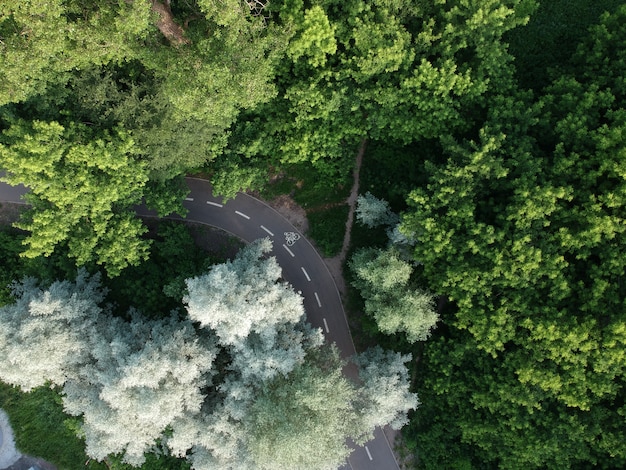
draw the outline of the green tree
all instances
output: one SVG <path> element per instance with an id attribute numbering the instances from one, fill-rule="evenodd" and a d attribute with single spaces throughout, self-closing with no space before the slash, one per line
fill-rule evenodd
<path id="1" fill-rule="evenodd" d="M 430 288 L 454 301 L 444 318 L 450 337 L 426 345 L 422 399 L 430 404 L 414 428 L 420 454 L 433 456 L 424 466 L 430 468 L 452 465 L 435 447 L 447 425 L 454 428 L 445 441 L 456 448 L 452 455 L 478 467 L 485 465 L 500 468 L 559 468 L 592 465 L 610 468 L 623 466 L 623 387 L 626 364 L 624 353 L 626 319 L 623 313 L 624 288 L 618 280 L 626 270 L 621 241 L 624 233 L 624 121 L 622 72 L 625 64 L 622 51 L 626 10 L 622 9 L 593 29 L 576 54 L 576 74 L 559 77 L 534 104 L 531 96 L 512 89 L 507 96 L 494 96 L 486 119 L 475 140 L 442 138 L 444 158 L 427 163 L 428 184 L 412 192 L 403 222 L 405 230 L 416 234 L 415 257 L 424 263 L 424 276 Z M 444 415 L 460 417 L 454 426 Z M 593 51 L 608 51 L 608 61 Z"/>
<path id="2" fill-rule="evenodd" d="M 405 333 L 409 342 L 423 341 L 427 339 L 439 318 L 435 308 L 433 295 L 413 286 L 411 279 L 413 269 L 407 261 L 402 260 L 394 249 L 380 250 L 373 248 L 359 250 L 355 253 L 350 261 L 350 267 L 355 276 L 353 284 L 359 291 L 365 302 L 365 312 L 374 318 L 380 331 L 387 334 Z"/>
<path id="3" fill-rule="evenodd" d="M 94 1 L 81 2 L 73 1 L 65 2 L 60 0 L 24 2 L 9 0 L 0 4 L 0 34 L 2 41 L 0 48 L 0 105 L 23 101 L 32 96 L 44 93 L 48 86 L 67 81 L 71 70 L 122 60 L 132 54 L 138 40 L 146 40 L 152 24 L 149 2 L 110 2 L 105 7 Z"/>
<path id="4" fill-rule="evenodd" d="M 192 169 L 199 168 L 223 152 L 229 129 L 242 109 L 251 108 L 272 98 L 276 93 L 272 83 L 274 62 L 285 52 L 287 35 L 283 28 L 235 0 L 223 2 L 197 1 L 180 3 L 172 9 L 169 1 L 85 2 L 55 0 L 51 2 L 4 2 L 0 8 L 0 106 L 6 105 L 24 119 L 53 120 L 66 124 L 64 119 L 86 122 L 102 130 L 121 127 L 131 131 L 152 179 L 166 180 Z"/>
<path id="5" fill-rule="evenodd" d="M 356 151 L 358 144 L 364 137 L 408 143 L 425 138 L 434 138 L 448 131 L 468 129 L 467 113 L 484 107 L 483 97 L 490 83 L 497 83 L 509 70 L 506 64 L 511 60 L 500 40 L 504 32 L 526 22 L 535 2 L 523 0 L 517 1 L 460 2 L 453 4 L 442 2 L 372 1 L 353 0 L 347 1 L 317 0 L 313 2 L 284 2 L 278 7 L 279 19 L 293 30 L 285 58 L 277 69 L 278 97 L 249 116 L 234 129 L 233 146 L 246 156 L 261 155 L 273 161 L 286 162 L 337 160 Z"/>
<path id="6" fill-rule="evenodd" d="M 72 124 L 66 128 L 55 122 L 27 122 L 19 120 L 2 133 L 0 147 L 3 168 L 7 173 L 3 180 L 11 184 L 25 184 L 31 191 L 25 198 L 33 207 L 25 213 L 18 227 L 31 232 L 25 241 L 28 248 L 22 255 L 29 257 L 51 254 L 57 245 L 66 242 L 71 256 L 81 265 L 91 262 L 104 265 L 111 275 L 115 275 L 128 265 L 136 264 L 147 257 L 148 242 L 139 238 L 146 230 L 132 211 L 132 205 L 140 203 L 147 177 L 145 166 L 133 158 L 136 152 L 133 140 L 121 130 L 113 134 L 96 135 L 83 124 Z"/>

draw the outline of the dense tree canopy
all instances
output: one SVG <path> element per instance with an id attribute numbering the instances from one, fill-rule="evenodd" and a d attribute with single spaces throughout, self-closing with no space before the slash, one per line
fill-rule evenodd
<path id="1" fill-rule="evenodd" d="M 557 78 L 534 105 L 529 95 L 513 91 L 506 97 L 495 97 L 477 139 L 464 141 L 442 138 L 445 159 L 426 164 L 430 183 L 410 194 L 403 226 L 416 235 L 415 257 L 424 263 L 424 276 L 432 289 L 453 301 L 456 309 L 447 319 L 454 332 L 449 341 L 441 340 L 428 346 L 428 378 L 423 386 L 460 414 L 455 438 L 474 447 L 473 458 L 503 468 L 545 467 L 564 468 L 591 461 L 601 466 L 621 466 L 626 456 L 622 443 L 624 418 L 623 401 L 625 371 L 626 319 L 623 312 L 624 291 L 620 278 L 624 272 L 624 218 L 625 158 L 623 89 L 624 58 L 612 51 L 623 51 L 626 10 L 622 9 L 592 30 L 575 57 L 576 73 Z M 422 430 L 444 421 L 426 413 Z M 421 440 L 430 450 L 438 431 L 434 428 Z M 442 466 L 441 454 L 429 461 L 433 468 Z M 519 440 L 519 429 L 533 429 Z M 462 406 L 469 395 L 473 407 Z"/>
<path id="2" fill-rule="evenodd" d="M 238 190 L 264 186 L 269 173 L 282 174 L 288 163 L 308 163 L 320 174 L 319 187 L 332 187 L 349 173 L 356 147 L 366 138 L 378 154 L 368 174 L 382 174 L 369 189 L 393 202 L 392 207 L 370 195 L 361 198 L 356 218 L 370 227 L 382 222 L 402 250 L 376 247 L 356 251 L 350 263 L 368 315 L 377 321 L 379 331 L 421 342 L 416 380 L 423 403 L 406 435 L 418 465 L 425 468 L 623 468 L 626 464 L 624 406 L 626 321 L 624 314 L 626 6 L 606 14 L 598 22 L 596 12 L 579 24 L 597 23 L 587 33 L 570 28 L 566 50 L 579 48 L 566 60 L 553 52 L 545 57 L 561 57 L 548 68 L 537 50 L 522 54 L 529 32 L 512 30 L 541 14 L 539 26 L 562 32 L 550 1 L 538 8 L 535 0 L 280 0 L 256 3 L 239 1 L 5 1 L 0 4 L 0 169 L 11 184 L 26 183 L 31 207 L 18 225 L 28 231 L 25 256 L 47 255 L 65 250 L 78 264 L 101 264 L 112 275 L 148 257 L 148 243 L 131 207 L 143 199 L 162 214 L 180 209 L 182 174 L 203 169 L 211 178 L 218 193 L 231 198 Z M 98 458 L 117 452 L 134 464 L 157 442 L 175 455 L 187 456 L 195 468 L 332 468 L 346 456 L 345 438 L 364 439 L 376 424 L 402 424 L 416 397 L 409 393 L 404 356 L 374 350 L 357 359 L 361 383 L 349 383 L 333 349 L 321 347 L 321 334 L 302 322 L 302 299 L 280 281 L 280 268 L 266 258 L 267 242 L 255 244 L 233 260 L 187 280 L 184 294 L 189 319 L 148 320 L 130 312 L 125 320 L 112 317 L 94 278 L 55 283 L 47 289 L 28 281 L 15 286 L 15 304 L 0 309 L 0 348 L 8 360 L 0 364 L 0 377 L 28 389 L 47 381 L 64 388 L 67 409 L 83 418 L 89 451 Z M 185 278 L 196 270 L 181 270 L 165 291 L 180 300 Z M 439 328 L 424 344 L 437 318 L 432 296 L 416 286 L 441 295 Z M 572 0 L 568 16 L 600 8 Z M 555 36 L 533 28 L 535 46 Z M 160 421 L 149 415 L 152 407 L 166 407 Z M 2 258 L 13 273 L 14 247 Z M 31 371 L 29 381 L 15 374 L 15 367 Z M 515 59 L 503 38 L 515 38 Z M 56 350 L 39 337 L 55 338 Z M 155 358 L 163 359 L 161 370 L 153 367 Z"/>
<path id="3" fill-rule="evenodd" d="M 14 285 L 15 303 L 0 308 L 0 352 L 5 359 L 0 366 L 0 379 L 28 390 L 48 383 L 61 389 L 65 411 L 81 418 L 81 430 L 90 456 L 100 461 L 111 455 L 120 455 L 128 464 L 142 465 L 146 454 L 158 447 L 177 456 L 187 456 L 194 469 L 287 468 L 336 468 L 349 456 L 348 437 L 360 443 L 372 437 L 374 427 L 390 424 L 396 429 L 406 423 L 406 413 L 417 406 L 416 395 L 410 392 L 405 364 L 411 357 L 377 350 L 353 359 L 360 372 L 360 382 L 353 382 L 343 375 L 344 364 L 334 346 L 324 345 L 321 331 L 305 324 L 301 296 L 277 281 L 281 274 L 274 258 L 261 258 L 271 247 L 266 239 L 245 248 L 234 261 L 214 266 L 208 274 L 188 280 L 189 290 L 186 300 L 189 315 L 181 319 L 176 310 L 166 319 L 149 320 L 132 309 L 125 320 L 113 315 L 103 303 L 105 295 L 97 277 L 90 277 L 82 270 L 75 282 L 61 281 L 43 289 L 33 279 Z M 201 315 L 199 307 L 210 289 L 220 293 L 219 279 L 241 277 L 231 283 L 227 302 L 209 302 Z M 252 317 L 249 327 L 232 332 L 235 321 Z M 254 296 L 260 296 L 265 315 L 259 315 Z M 259 284 L 270 291 L 265 293 L 255 290 Z M 191 321 L 197 318 L 202 320 L 198 329 Z M 236 312 L 229 305 L 230 301 L 240 306 Z M 210 316 L 222 321 L 205 321 Z"/>
<path id="4" fill-rule="evenodd" d="M 228 130 L 242 108 L 250 108 L 273 97 L 273 64 L 285 49 L 287 33 L 268 23 L 237 0 L 225 2 L 190 2 L 172 11 L 168 2 L 66 2 L 58 0 L 50 2 L 3 2 L 0 8 L 0 129 L 5 129 L 1 168 L 11 173 L 10 184 L 22 183 L 34 189 L 41 186 L 40 178 L 44 165 L 31 164 L 31 172 L 18 171 L 18 165 L 39 146 L 40 159 L 48 155 L 92 155 L 102 170 L 109 155 L 116 174 L 104 172 L 98 175 L 98 198 L 112 197 L 116 208 L 96 198 L 94 185 L 77 177 L 74 187 L 63 186 L 61 181 L 74 175 L 62 164 L 53 165 L 60 173 L 47 175 L 58 191 L 49 197 L 65 200 L 57 215 L 64 214 L 70 201 L 78 208 L 77 196 L 84 197 L 82 204 L 94 204 L 93 219 L 86 225 L 87 214 L 72 209 L 65 218 L 53 219 L 43 203 L 34 204 L 24 228 L 32 231 L 29 255 L 49 253 L 53 245 L 67 237 L 68 218 L 82 219 L 77 237 L 70 238 L 70 251 L 80 265 L 91 259 L 106 265 L 111 274 L 146 257 L 146 244 L 138 238 L 144 230 L 124 209 L 145 197 L 164 213 L 179 209 L 180 190 L 172 179 L 206 164 L 224 149 Z M 80 193 L 65 194 L 80 184 L 85 184 Z M 16 141 L 24 141 L 19 149 Z"/>
<path id="5" fill-rule="evenodd" d="M 125 132 L 97 136 L 85 125 L 72 123 L 67 129 L 55 122 L 48 123 L 37 121 L 30 123 L 20 120 L 4 131 L 0 139 L 0 155 L 3 167 L 7 172 L 4 180 L 14 184 L 27 183 L 31 191 L 26 197 L 31 207 L 18 226 L 32 233 L 26 240 L 28 248 L 23 254 L 28 257 L 49 256 L 59 243 L 68 242 L 70 256 L 76 259 L 79 265 L 94 261 L 105 266 L 110 273 L 114 275 L 130 264 L 136 264 L 147 256 L 148 243 L 138 238 L 146 230 L 132 212 L 132 205 L 140 203 L 147 177 L 144 165 L 133 159 L 135 148 L 133 140 Z"/>
<path id="6" fill-rule="evenodd" d="M 285 162 L 310 161 L 331 166 L 354 152 L 363 137 L 406 143 L 425 138 L 436 137 L 447 131 L 466 129 L 467 123 L 461 110 L 483 107 L 482 96 L 491 80 L 499 76 L 502 68 L 510 59 L 500 38 L 504 32 L 526 21 L 534 2 L 523 0 L 517 1 L 460 2 L 454 5 L 445 2 L 373 1 L 353 0 L 347 1 L 319 0 L 309 3 L 286 1 L 278 7 L 279 17 L 295 31 L 277 73 L 279 96 L 238 124 L 232 141 L 234 147 L 245 156 L 260 155 Z"/>

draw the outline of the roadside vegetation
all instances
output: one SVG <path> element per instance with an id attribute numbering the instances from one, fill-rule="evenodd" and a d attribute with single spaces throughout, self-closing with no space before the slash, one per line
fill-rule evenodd
<path id="1" fill-rule="evenodd" d="M 626 218 L 626 4 L 617 0 L 495 0 L 450 2 L 373 0 L 129 2 L 24 2 L 9 0 L 0 5 L 0 165 L 6 182 L 31 186 L 30 206 L 14 229 L 0 231 L 0 303 L 27 325 L 29 316 L 11 306 L 32 288 L 13 291 L 5 286 L 27 275 L 38 277 L 42 293 L 56 281 L 72 292 L 79 266 L 100 282 L 102 302 L 90 306 L 107 312 L 102 322 L 134 322 L 133 307 L 154 330 L 173 328 L 191 342 L 191 329 L 175 322 L 164 326 L 172 310 L 201 324 L 211 365 L 200 362 L 190 380 L 200 390 L 212 390 L 200 416 L 181 412 L 154 435 L 142 435 L 139 448 L 109 441 L 98 459 L 142 463 L 139 454 L 164 441 L 199 470 L 219 462 L 222 469 L 245 464 L 272 470 L 292 458 L 288 429 L 295 425 L 313 448 L 328 436 L 364 437 L 366 416 L 341 423 L 317 409 L 313 420 L 330 434 L 315 432 L 271 414 L 275 408 L 300 406 L 279 397 L 299 390 L 308 397 L 334 386 L 333 404 L 375 401 L 367 381 L 398 379 L 420 398 L 401 436 L 409 466 L 422 469 L 626 468 L 625 400 L 626 396 L 625 236 Z M 131 214 L 133 205 L 143 200 L 163 216 L 181 209 L 186 174 L 208 175 L 218 193 L 229 199 L 240 190 L 254 190 L 267 199 L 287 193 L 308 213 L 310 235 L 326 257 L 338 254 L 343 241 L 355 155 L 364 139 L 368 143 L 360 174 L 360 197 L 344 272 L 349 288 L 346 300 L 356 344 L 375 365 L 362 388 L 343 382 L 332 352 L 316 347 L 314 335 L 281 308 L 275 312 L 282 320 L 258 319 L 261 324 L 299 339 L 285 359 L 285 377 L 267 377 L 251 362 L 252 352 L 270 356 L 274 347 L 228 320 L 246 312 L 216 308 L 219 323 L 200 308 L 230 291 L 214 272 L 237 273 L 250 287 L 261 281 L 247 276 L 243 261 L 225 264 L 225 251 L 207 254 L 182 224 L 142 222 Z M 97 412 L 80 406 L 80 386 L 61 393 L 87 438 L 87 454 L 95 455 Z M 404 387 L 386 411 L 399 424 L 416 402 Z M 268 292 L 279 278 L 258 255 L 245 259 L 266 276 Z M 346 449 L 336 448 L 316 461 L 300 460 L 303 468 L 324 468 L 327 459 L 340 461 Z M 196 441 L 201 415 L 224 441 Z M 121 342 L 140 357 L 144 352 L 137 330 Z M 77 355 L 71 369 L 76 384 L 90 361 Z M 28 404 L 3 385 L 16 414 Z M 129 369 L 110 366 L 111 377 L 123 378 Z M 64 388 L 59 369 L 46 378 Z M 236 459 L 241 446 L 249 450 L 246 463 Z M 2 380 L 20 384 L 7 367 Z M 274 443 L 270 429 L 286 438 Z M 188 311 L 189 301 L 195 294 L 200 301 Z M 111 394 L 110 381 L 96 385 Z M 186 430 L 177 442 L 172 429 Z M 0 349 L 18 346 L 7 339 Z M 205 382 L 210 375 L 222 388 Z"/>

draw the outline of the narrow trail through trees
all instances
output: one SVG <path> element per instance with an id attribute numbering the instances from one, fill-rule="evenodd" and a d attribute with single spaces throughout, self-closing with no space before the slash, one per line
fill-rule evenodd
<path id="1" fill-rule="evenodd" d="M 347 292 L 345 281 L 343 274 L 343 265 L 347 256 L 350 243 L 352 225 L 353 227 L 354 215 L 359 189 L 360 172 L 364 154 L 367 144 L 367 139 L 363 138 L 359 150 L 356 157 L 355 166 L 353 172 L 353 183 L 350 194 L 346 202 L 349 207 L 348 217 L 346 223 L 342 248 L 339 255 L 332 258 L 323 258 L 334 278 L 338 289 L 342 296 L 345 296 Z"/>
<path id="2" fill-rule="evenodd" d="M 351 232 L 359 189 L 360 173 L 364 154 L 367 144 L 367 140 L 365 137 L 361 143 L 356 159 L 353 175 L 353 185 L 347 202 L 349 206 L 349 212 L 345 230 L 342 248 L 339 257 L 342 264 L 345 260 L 350 242 Z"/>

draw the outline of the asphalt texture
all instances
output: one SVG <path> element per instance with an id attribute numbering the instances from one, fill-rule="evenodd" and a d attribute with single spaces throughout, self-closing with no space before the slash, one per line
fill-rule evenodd
<path id="1" fill-rule="evenodd" d="M 336 343 L 343 358 L 347 358 L 355 354 L 355 350 L 340 296 L 332 276 L 319 254 L 303 235 L 280 214 L 262 201 L 242 193 L 238 194 L 236 198 L 225 203 L 219 198 L 213 196 L 210 182 L 201 179 L 186 178 L 190 191 L 183 205 L 189 211 L 184 219 L 220 228 L 249 243 L 257 239 L 267 237 L 274 243 L 271 255 L 275 256 L 283 271 L 283 278 L 293 286 L 303 297 L 307 319 L 313 326 L 321 328 L 327 341 Z M 362 446 L 351 445 L 353 452 L 341 470 L 400 470 L 385 434 L 377 427 L 374 439 Z M 24 186 L 13 187 L 0 182 L 0 201 L 24 203 L 22 196 L 28 191 Z M 141 216 L 155 217 L 156 213 L 140 206 L 136 212 Z M 343 371 L 349 377 L 356 378 L 357 372 L 353 365 Z M 167 218 L 183 219 L 175 214 Z"/>

